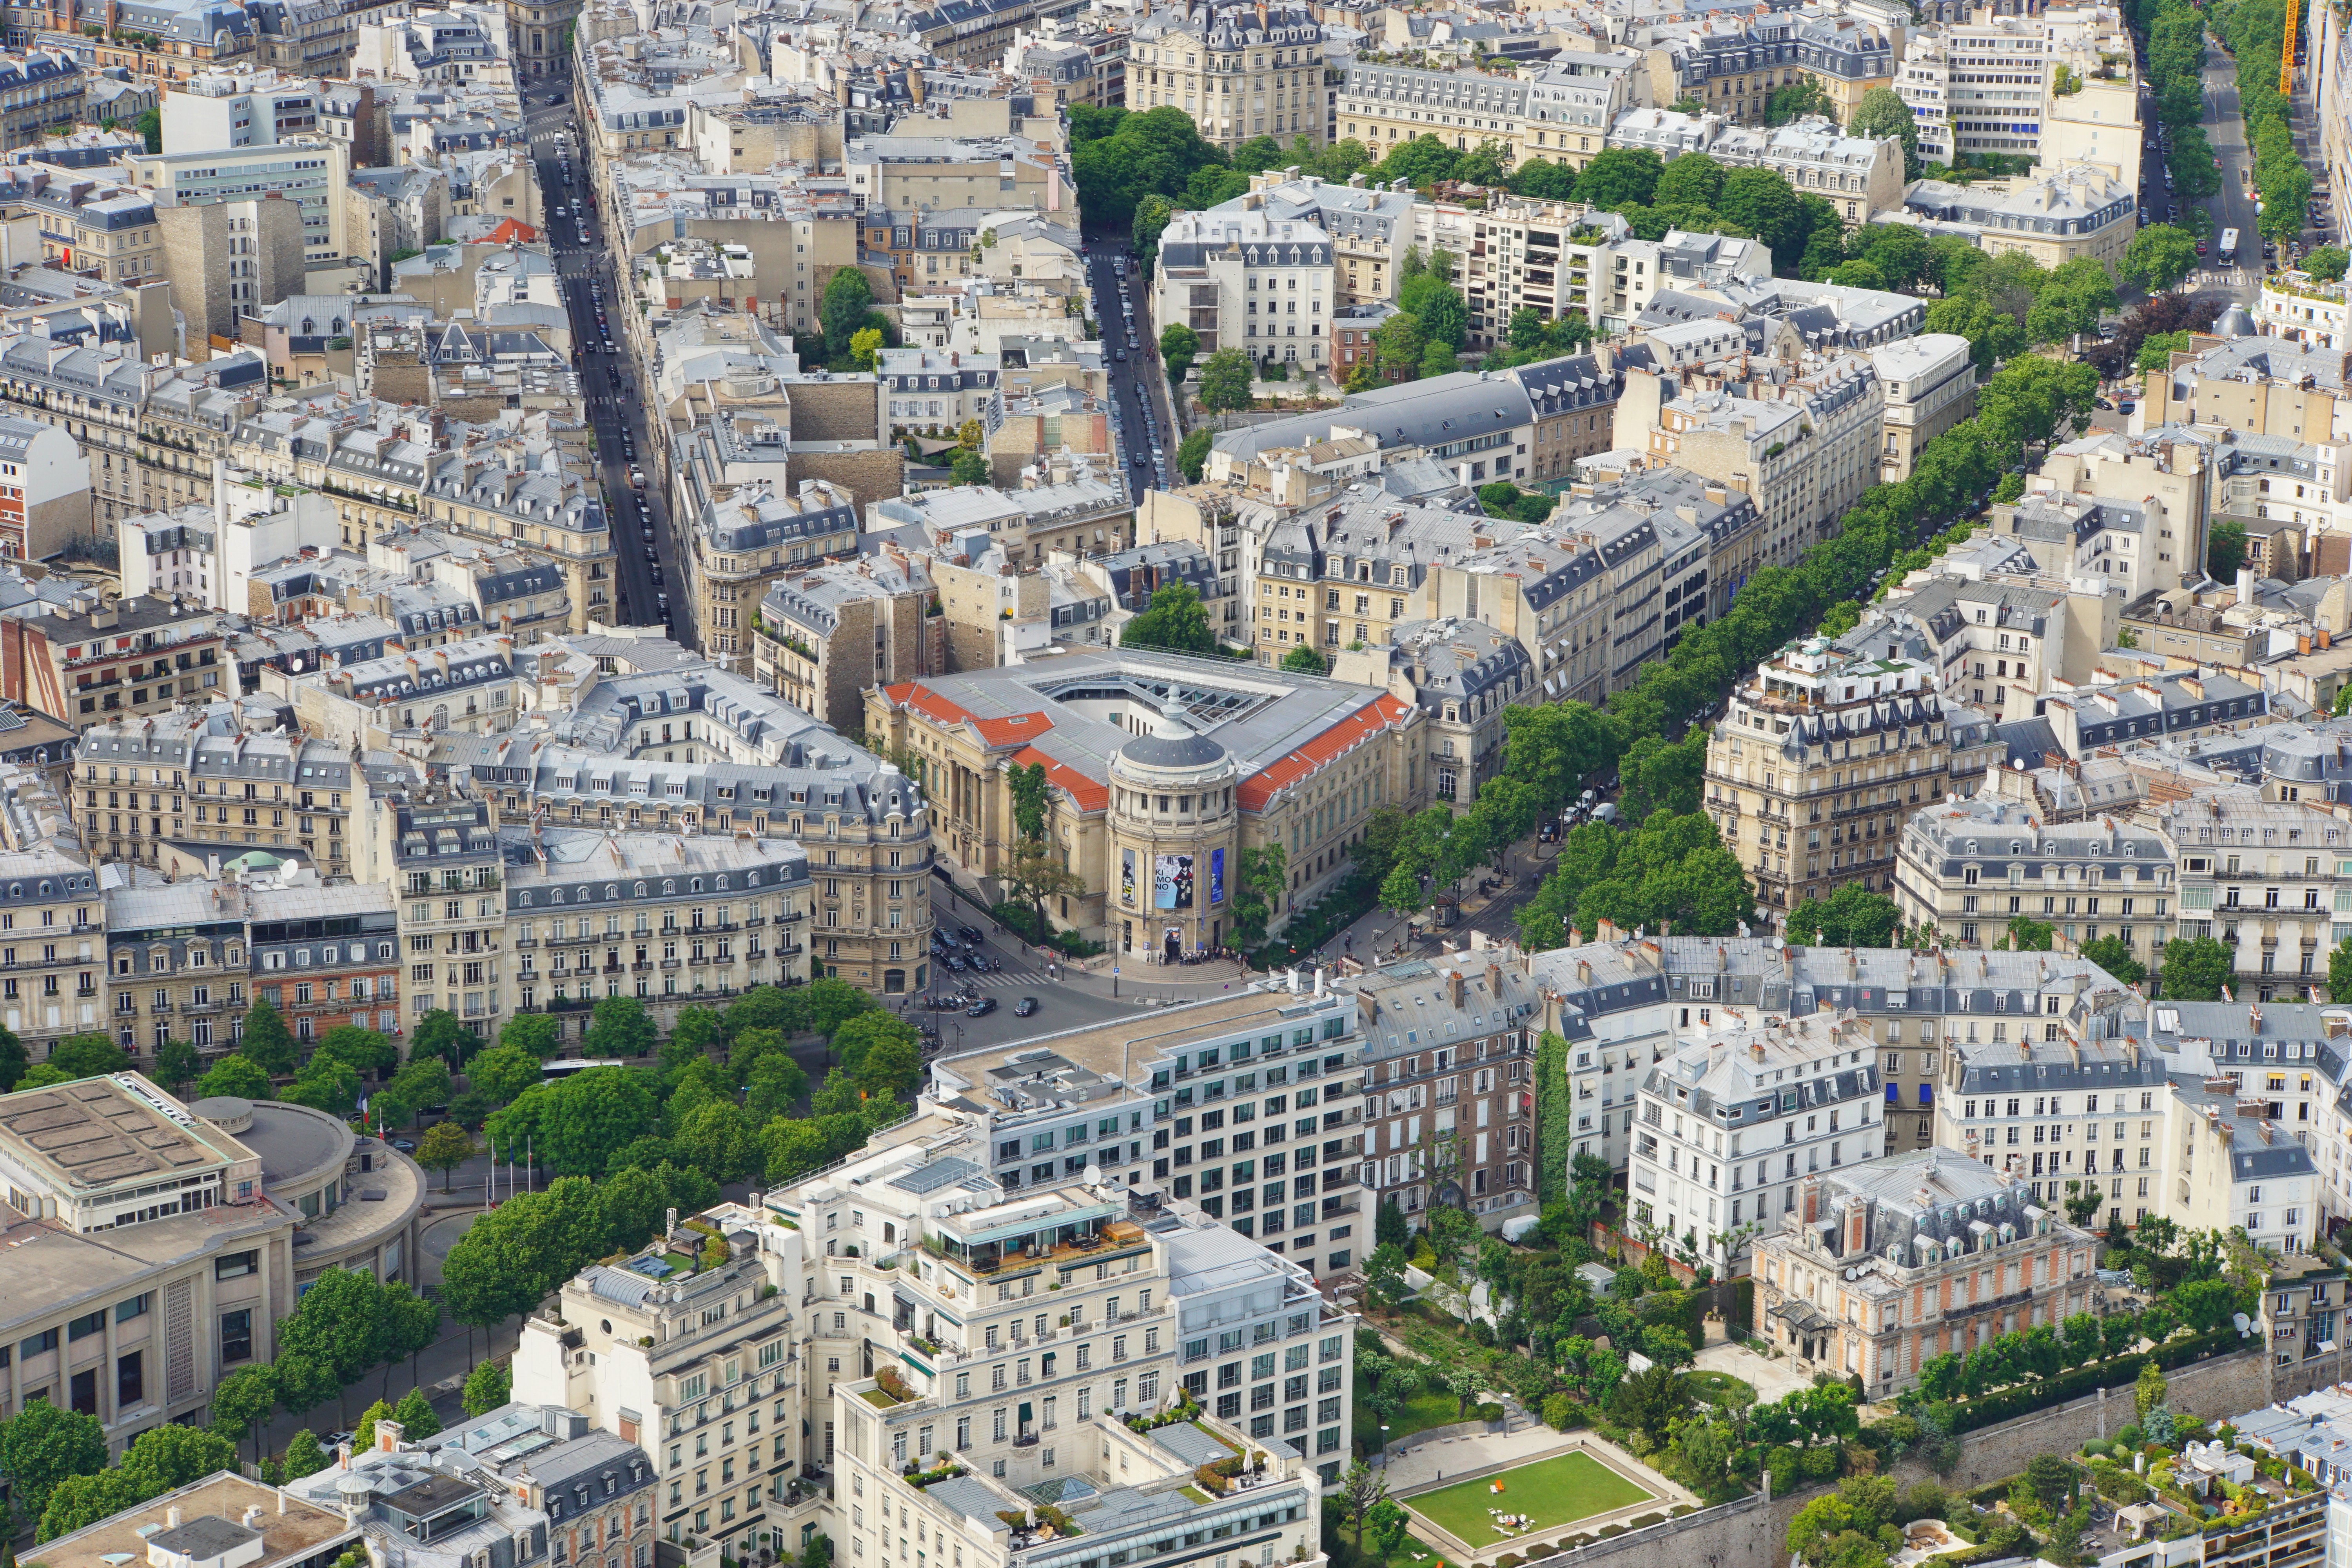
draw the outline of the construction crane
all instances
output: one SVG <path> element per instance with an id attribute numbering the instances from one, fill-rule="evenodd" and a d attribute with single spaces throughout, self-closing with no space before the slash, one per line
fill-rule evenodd
<path id="1" fill-rule="evenodd" d="M 2278 89 L 2281 95 L 2292 99 L 2293 92 L 2297 27 L 2300 6 L 2298 0 L 2291 0 L 2286 8 L 2282 50 L 2281 74 Z"/>

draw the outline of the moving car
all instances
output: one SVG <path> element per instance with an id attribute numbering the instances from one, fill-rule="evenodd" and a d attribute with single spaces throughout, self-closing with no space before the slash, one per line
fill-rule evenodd
<path id="1" fill-rule="evenodd" d="M 1017 1003 L 1013 1010 L 1014 1016 L 1026 1017 L 1033 1016 L 1037 1010 L 1038 1005 L 1034 997 L 1024 996 Z"/>
<path id="2" fill-rule="evenodd" d="M 976 1018 L 984 1016 L 995 1011 L 998 1005 L 993 997 L 982 996 L 966 1010 L 966 1016 Z"/>

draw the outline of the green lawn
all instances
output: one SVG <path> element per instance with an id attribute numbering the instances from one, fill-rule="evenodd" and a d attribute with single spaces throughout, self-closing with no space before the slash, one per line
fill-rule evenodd
<path id="1" fill-rule="evenodd" d="M 1458 1413 L 1458 1403 L 1453 1395 L 1441 1390 L 1417 1392 L 1398 1412 L 1386 1434 L 1381 1433 L 1364 1381 L 1360 1374 L 1355 1381 L 1355 1397 L 1352 1403 L 1353 1437 L 1367 1454 L 1377 1450 L 1383 1442 L 1393 1442 L 1423 1430 L 1467 1419 Z"/>
<path id="2" fill-rule="evenodd" d="M 1403 1500 L 1403 1506 L 1444 1530 L 1474 1550 L 1485 1551 L 1512 1539 L 1495 1529 L 1489 1510 L 1528 1515 L 1535 1521 L 1528 1534 L 1652 1500 L 1654 1495 L 1584 1453 L 1570 1453 Z M 1491 1490 L 1496 1480 L 1506 1489 L 1499 1496 Z"/>

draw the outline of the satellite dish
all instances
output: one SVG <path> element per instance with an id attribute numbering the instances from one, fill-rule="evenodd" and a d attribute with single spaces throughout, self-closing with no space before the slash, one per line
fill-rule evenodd
<path id="1" fill-rule="evenodd" d="M 2243 1311 L 2233 1314 L 2232 1322 L 2242 1336 L 2251 1333 L 2252 1325 L 2248 1317 Z"/>
<path id="2" fill-rule="evenodd" d="M 1102 1180 L 1102 1171 L 1100 1165 L 1089 1163 L 1085 1169 L 1083 1178 L 1086 1184 L 1092 1185 L 1099 1184 Z"/>

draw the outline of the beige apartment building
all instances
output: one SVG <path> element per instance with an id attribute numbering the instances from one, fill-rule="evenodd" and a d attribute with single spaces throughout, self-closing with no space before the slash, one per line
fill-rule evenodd
<path id="1" fill-rule="evenodd" d="M 795 707 L 848 733 L 863 727 L 866 689 L 945 671 L 948 642 L 946 616 L 934 611 L 940 595 L 926 556 L 911 555 L 887 542 L 877 555 L 827 563 L 777 578 L 760 602 L 751 644 L 755 676 Z"/>
<path id="2" fill-rule="evenodd" d="M 1934 670 L 1903 655 L 1899 634 L 1881 625 L 1859 627 L 1834 642 L 1817 637 L 1783 648 L 1736 690 L 1708 742 L 1705 773 L 1707 811 L 1755 886 L 1758 902 L 1780 920 L 1805 899 L 1822 899 L 1844 884 L 1893 893 L 1900 823 L 1913 811 L 1945 798 L 1949 775 L 1949 745 Z"/>
<path id="3" fill-rule="evenodd" d="M 685 597 L 698 626 L 723 668 L 749 668 L 762 598 L 782 577 L 808 565 L 856 553 L 858 512 L 853 497 L 844 489 L 823 479 L 803 479 L 793 492 L 782 485 L 753 481 L 709 504 L 693 532 Z"/>
<path id="4" fill-rule="evenodd" d="M 1205 0 L 1202 5 L 1151 14 L 1137 26 L 1131 37 L 1128 90 L 1129 107 L 1139 111 L 1160 106 L 1179 107 L 1193 119 L 1204 139 L 1226 152 L 1258 135 L 1271 135 L 1286 145 L 1302 134 L 1319 146 L 1326 138 L 1328 118 L 1323 77 L 1323 32 L 1310 7 L 1286 0 L 1272 8 L 1229 0 Z"/>

